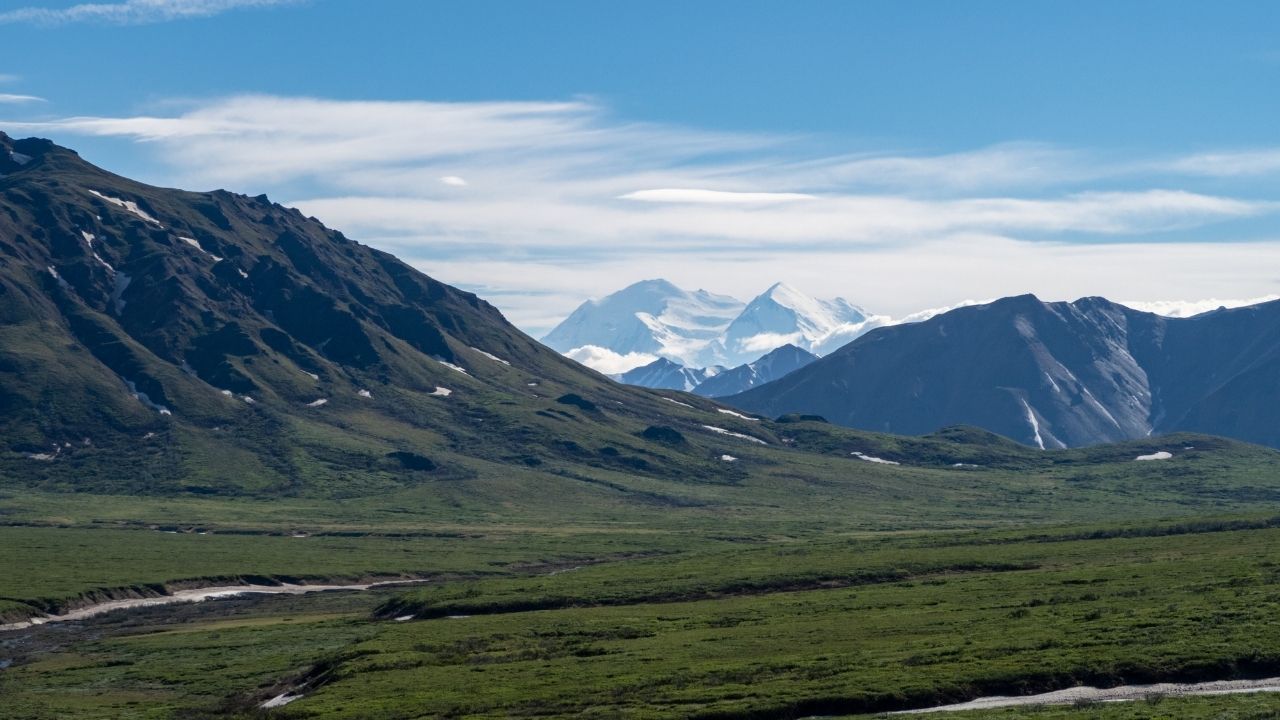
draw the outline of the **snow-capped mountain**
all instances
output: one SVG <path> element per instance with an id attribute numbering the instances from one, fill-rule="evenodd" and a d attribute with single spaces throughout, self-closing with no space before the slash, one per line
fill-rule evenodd
<path id="1" fill-rule="evenodd" d="M 850 326 L 860 325 L 868 319 L 868 313 L 842 298 L 823 300 L 810 297 L 783 283 L 777 283 L 749 303 L 727 328 L 719 341 L 724 363 L 731 366 L 748 363 L 777 348 L 790 344 L 811 351 L 818 347 L 832 334 Z"/>
<path id="2" fill-rule="evenodd" d="M 615 377 L 622 383 L 657 389 L 669 389 L 685 391 L 692 391 L 706 381 L 725 369 L 719 366 L 704 368 L 688 368 L 665 358 L 659 358 L 651 363 L 631 370 Z"/>
<path id="3" fill-rule="evenodd" d="M 685 291 L 664 280 L 646 280 L 600 299 L 586 302 L 542 339 L 545 344 L 602 372 L 619 375 L 663 357 L 690 368 L 743 365 L 755 361 L 771 351 L 788 344 L 822 355 L 889 319 L 870 315 L 842 298 L 827 300 L 816 299 L 782 283 L 775 284 L 749 303 L 704 291 Z"/>
<path id="4" fill-rule="evenodd" d="M 579 358 L 596 359 L 586 363 L 603 371 L 619 370 L 603 366 L 600 352 L 573 352 L 588 348 L 600 348 L 620 356 L 632 356 L 632 368 L 660 357 L 672 359 L 685 365 L 698 366 L 714 364 L 714 358 L 703 357 L 704 350 L 718 338 L 745 307 L 741 300 L 704 291 L 685 291 L 664 280 L 656 279 L 638 282 L 599 300 L 588 300 L 542 339 L 543 343 L 560 352 Z"/>

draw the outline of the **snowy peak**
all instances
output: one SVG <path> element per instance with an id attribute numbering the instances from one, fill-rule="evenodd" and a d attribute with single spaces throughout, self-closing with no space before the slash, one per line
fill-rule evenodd
<path id="1" fill-rule="evenodd" d="M 703 290 L 685 291 L 664 280 L 656 279 L 638 282 L 598 300 L 587 301 L 542 339 L 544 343 L 565 354 L 590 345 L 623 356 L 629 355 L 672 358 L 687 364 L 697 364 L 699 352 L 715 339 L 742 309 L 744 303 L 732 297 L 716 295 Z"/>
<path id="2" fill-rule="evenodd" d="M 600 371 L 619 374 L 663 357 L 688 367 L 737 366 L 752 362 L 773 350 L 788 344 L 821 355 L 884 322 L 842 298 L 816 299 L 782 282 L 776 283 L 746 305 L 737 299 L 701 291 L 686 291 L 663 279 L 640 281 L 601 299 L 586 302 L 542 339 L 545 344 Z"/>
<path id="3" fill-rule="evenodd" d="M 811 297 L 784 283 L 777 283 L 753 299 L 727 329 L 723 341 L 727 361 L 731 364 L 747 362 L 783 345 L 793 344 L 808 350 L 816 349 L 829 336 L 849 326 L 860 324 L 867 320 L 867 313 L 842 298 L 824 300 Z"/>

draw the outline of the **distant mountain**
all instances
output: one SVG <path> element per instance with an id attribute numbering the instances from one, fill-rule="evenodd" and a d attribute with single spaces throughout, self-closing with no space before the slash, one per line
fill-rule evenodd
<path id="1" fill-rule="evenodd" d="M 693 393 L 706 397 L 717 397 L 731 395 L 777 380 L 816 361 L 818 356 L 794 345 L 788 344 L 774 350 L 757 360 L 713 375 L 691 388 Z"/>
<path id="2" fill-rule="evenodd" d="M 660 358 L 649 364 L 633 369 L 615 378 L 626 384 L 656 389 L 668 389 L 684 391 L 693 391 L 710 378 L 714 378 L 723 368 L 718 366 L 707 368 L 688 368 L 665 358 Z"/>
<path id="3" fill-rule="evenodd" d="M 1097 297 L 1049 304 L 1027 295 L 954 310 L 923 322 L 876 329 L 830 355 L 775 382 L 724 399 L 732 405 L 763 414 L 811 413 L 850 427 L 906 434 L 924 434 L 949 425 L 970 424 L 1044 448 L 1081 446 L 1186 430 L 1217 434 L 1280 447 L 1280 301 L 1184 318 L 1170 318 L 1135 310 Z"/>
<path id="4" fill-rule="evenodd" d="M 833 333 L 848 326 L 862 323 L 868 319 L 867 313 L 842 298 L 821 300 L 810 297 L 783 283 L 777 283 L 751 301 L 726 329 L 720 341 L 725 364 L 734 365 L 753 361 L 768 352 L 783 345 L 790 344 L 812 351 Z"/>
<path id="5" fill-rule="evenodd" d="M 635 353 L 666 357 L 688 365 L 709 365 L 713 362 L 703 362 L 703 352 L 743 310 L 744 304 L 735 298 L 711 294 L 702 290 L 692 292 L 683 290 L 664 280 L 656 279 L 635 283 L 600 300 L 588 300 L 542 339 L 543 343 L 563 354 L 587 346 L 604 348 L 620 355 Z"/>
<path id="6" fill-rule="evenodd" d="M 688 367 L 735 366 L 751 362 L 788 343 L 819 354 L 853 339 L 866 330 L 889 321 L 888 317 L 869 317 L 866 312 L 843 299 L 823 300 L 812 298 L 780 282 L 748 303 L 702 291 L 687 292 L 662 279 L 639 282 L 604 298 L 586 302 L 542 339 L 551 348 L 578 358 L 597 357 L 600 353 L 587 352 L 583 349 L 601 348 L 622 357 L 628 355 L 665 357 Z"/>

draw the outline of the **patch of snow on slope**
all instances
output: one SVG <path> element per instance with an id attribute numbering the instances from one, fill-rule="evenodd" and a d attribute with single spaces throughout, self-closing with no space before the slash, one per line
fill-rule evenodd
<path id="1" fill-rule="evenodd" d="M 471 347 L 471 349 L 496 362 L 509 366 L 511 366 L 510 362 L 495 355 L 475 347 Z"/>
<path id="2" fill-rule="evenodd" d="M 702 425 L 702 427 L 710 431 L 723 435 L 737 438 L 765 445 L 769 444 L 767 442 L 758 438 L 748 435 L 709 425 Z"/>
<path id="3" fill-rule="evenodd" d="M 9 154 L 11 159 L 19 165 L 25 165 L 31 161 L 33 157 L 11 150 Z"/>
<path id="4" fill-rule="evenodd" d="M 260 704 L 259 708 L 268 709 L 282 707 L 292 702 L 302 698 L 303 694 L 294 694 L 286 692 L 276 696 Z"/>
<path id="5" fill-rule="evenodd" d="M 758 422 L 759 418 L 752 417 L 727 409 L 721 408 L 717 408 L 717 412 L 753 422 Z"/>
<path id="6" fill-rule="evenodd" d="M 458 365 L 446 361 L 437 357 L 435 360 L 442 365 L 450 369 L 465 375 L 469 375 L 466 369 Z"/>
<path id="7" fill-rule="evenodd" d="M 1032 409 L 1025 398 L 1020 400 L 1024 406 L 1027 419 L 1033 430 L 1034 438 L 1037 445 L 1041 450 L 1045 449 L 1045 445 L 1041 435 L 1038 421 Z"/>
<path id="8" fill-rule="evenodd" d="M 162 227 L 159 221 L 141 209 L 136 202 L 123 200 L 118 198 L 107 196 L 97 191 L 89 190 L 91 194 L 107 202 L 122 208 L 140 218 L 146 221 Z"/>
<path id="9" fill-rule="evenodd" d="M 370 391 L 366 389 L 362 389 L 357 392 L 358 396 L 363 398 L 370 399 L 373 397 Z"/>
<path id="10" fill-rule="evenodd" d="M 688 404 L 671 398 L 662 397 L 662 399 L 674 404 L 691 409 L 695 409 L 694 406 Z"/>
<path id="11" fill-rule="evenodd" d="M 94 234 L 81 230 L 81 234 L 89 249 L 93 258 L 111 274 L 115 274 L 115 269 L 100 256 L 96 251 L 94 244 L 97 238 Z"/>
<path id="12" fill-rule="evenodd" d="M 1047 372 L 1043 373 L 1050 384 L 1052 388 L 1057 394 L 1062 392 L 1059 386 L 1053 378 Z"/>
<path id="13" fill-rule="evenodd" d="M 433 392 L 429 393 L 430 396 L 447 397 L 451 395 L 453 391 L 447 388 L 438 386 Z"/>
<path id="14" fill-rule="evenodd" d="M 196 239 L 188 237 L 179 236 L 178 239 L 191 246 L 200 252 L 211 258 L 215 262 L 221 262 L 223 258 L 215 255 L 204 249 Z"/>
<path id="15" fill-rule="evenodd" d="M 306 405 L 313 408 L 320 407 L 328 403 L 330 401 L 326 398 L 321 398 L 308 403 Z"/>
<path id="16" fill-rule="evenodd" d="M 731 455 L 725 454 L 720 455 L 720 460 L 726 462 L 735 462 L 739 459 Z"/>
<path id="17" fill-rule="evenodd" d="M 1135 458 L 1135 461 L 1152 461 L 1172 459 L 1173 454 L 1166 451 L 1160 451 L 1155 453 L 1146 455 L 1141 455 Z"/>
<path id="18" fill-rule="evenodd" d="M 850 454 L 860 459 L 877 464 L 894 465 L 900 465 L 900 462 L 883 459 L 878 457 L 870 456 L 858 451 L 855 451 Z"/>

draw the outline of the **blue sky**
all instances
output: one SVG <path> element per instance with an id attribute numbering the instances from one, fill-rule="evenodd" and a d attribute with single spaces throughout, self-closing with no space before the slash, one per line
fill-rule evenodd
<path id="1" fill-rule="evenodd" d="M 893 314 L 1024 291 L 1059 300 L 1097 293 L 1133 302 L 1252 298 L 1280 292 L 1280 255 L 1275 196 L 1280 184 L 1278 4 L 1266 2 L 463 2 L 320 0 L 137 0 L 76 7 L 73 0 L 13 0 L 0 8 L 0 130 L 52 137 L 110 169 L 154 183 L 270 193 L 371 244 L 391 250 L 441 279 L 478 290 L 530 331 L 540 332 L 580 301 L 646 277 L 665 275 L 679 284 L 749 297 L 777 280 Z"/>

